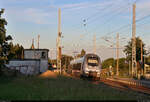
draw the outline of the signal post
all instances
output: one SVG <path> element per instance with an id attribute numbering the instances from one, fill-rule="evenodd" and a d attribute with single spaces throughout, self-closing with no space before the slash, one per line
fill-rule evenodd
<path id="1" fill-rule="evenodd" d="M 58 35 L 56 43 L 57 49 L 57 69 L 59 69 L 61 75 L 61 44 L 60 46 L 61 34 L 62 34 L 61 31 L 61 9 L 59 7 L 58 16 Z"/>

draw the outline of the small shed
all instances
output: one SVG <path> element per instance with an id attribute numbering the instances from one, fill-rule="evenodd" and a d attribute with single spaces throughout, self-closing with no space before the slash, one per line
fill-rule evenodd
<path id="1" fill-rule="evenodd" d="M 48 60 L 48 54 L 49 50 L 47 49 L 24 49 L 24 59 L 35 59 Z"/>
<path id="2" fill-rule="evenodd" d="M 19 70 L 21 73 L 26 74 L 37 74 L 45 72 L 48 70 L 48 54 L 49 50 L 47 49 L 24 49 L 24 58 L 22 59 L 14 59 L 9 61 L 9 64 L 7 64 L 7 68 L 8 66 L 9 68 Z"/>

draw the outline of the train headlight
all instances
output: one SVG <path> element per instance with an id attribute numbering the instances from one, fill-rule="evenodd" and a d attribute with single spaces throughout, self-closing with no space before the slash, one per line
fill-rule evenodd
<path id="1" fill-rule="evenodd" d="M 100 73 L 97 73 L 97 77 L 100 77 Z"/>
<path id="2" fill-rule="evenodd" d="M 89 72 L 89 69 L 87 68 L 86 67 L 85 72 Z"/>
<path id="3" fill-rule="evenodd" d="M 86 75 L 87 74 L 89 73 L 89 69 L 86 68 L 85 71 Z"/>

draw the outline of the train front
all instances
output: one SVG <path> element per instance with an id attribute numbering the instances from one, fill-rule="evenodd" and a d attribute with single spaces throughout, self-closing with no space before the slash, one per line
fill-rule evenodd
<path id="1" fill-rule="evenodd" d="M 88 54 L 85 59 L 85 66 L 84 70 L 87 77 L 88 76 L 89 77 L 100 78 L 101 66 L 101 61 L 99 56 L 94 54 Z"/>

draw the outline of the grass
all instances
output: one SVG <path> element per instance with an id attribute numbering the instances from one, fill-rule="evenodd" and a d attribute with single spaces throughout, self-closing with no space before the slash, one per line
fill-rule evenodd
<path id="1" fill-rule="evenodd" d="M 93 84 L 89 82 L 90 81 L 68 78 L 70 77 L 59 76 L 56 78 L 46 78 L 48 79 L 43 78 L 35 77 L 37 76 L 31 77 L 25 77 L 21 76 L 23 77 L 13 77 L 15 78 L 7 77 L 0 77 L 0 100 L 129 100 L 150 99 L 150 97 L 141 95 L 133 92 L 132 91 L 128 91 L 124 92 L 125 91 L 120 91 L 117 89 L 115 89 L 101 83 L 100 85 Z"/>

